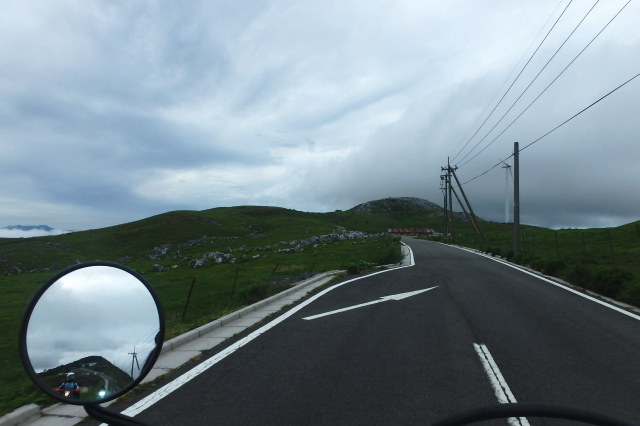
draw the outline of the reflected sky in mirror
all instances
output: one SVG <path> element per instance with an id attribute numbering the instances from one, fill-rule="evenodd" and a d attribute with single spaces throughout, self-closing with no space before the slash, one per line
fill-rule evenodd
<path id="1" fill-rule="evenodd" d="M 58 280 L 44 293 L 34 309 L 27 329 L 27 348 L 30 360 L 37 374 L 90 356 L 100 356 L 130 376 L 133 363 L 133 378 L 137 378 L 140 372 L 134 360 L 134 350 L 141 369 L 155 346 L 155 337 L 159 330 L 158 310 L 152 297 L 144 285 L 135 277 L 120 269 L 107 266 L 92 266 L 73 271 Z"/>

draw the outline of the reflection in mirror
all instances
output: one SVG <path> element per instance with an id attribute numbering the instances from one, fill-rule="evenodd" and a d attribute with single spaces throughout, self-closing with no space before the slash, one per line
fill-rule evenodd
<path id="1" fill-rule="evenodd" d="M 158 310 L 153 298 L 143 283 L 134 276 L 118 268 L 107 266 L 92 266 L 75 270 L 62 277 L 46 290 L 35 307 L 29 320 L 26 337 L 28 357 L 36 373 L 47 386 L 66 397 L 87 400 L 102 399 L 126 387 L 138 377 L 147 359 L 156 347 L 156 337 L 160 327 Z"/>

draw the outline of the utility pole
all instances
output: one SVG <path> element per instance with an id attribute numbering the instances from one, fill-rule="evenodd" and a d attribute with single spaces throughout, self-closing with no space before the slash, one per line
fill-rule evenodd
<path id="1" fill-rule="evenodd" d="M 471 216 L 474 220 L 474 225 L 477 231 L 480 235 L 482 239 L 486 241 L 487 239 L 483 232 L 479 222 L 465 193 L 460 183 L 454 170 L 452 170 L 453 177 L 456 181 L 458 187 L 466 203 L 469 210 Z"/>
<path id="2" fill-rule="evenodd" d="M 514 255 L 518 255 L 520 252 L 520 216 L 519 193 L 519 143 L 514 141 L 513 164 L 513 169 L 514 177 L 513 175 L 514 191 L 514 216 L 513 220 L 514 228 L 513 226 L 514 234 L 514 248 L 513 246 Z"/>
<path id="3" fill-rule="evenodd" d="M 505 169 L 506 173 L 505 199 L 505 224 L 509 223 L 509 209 L 510 205 L 509 201 L 509 175 L 511 171 L 511 165 L 510 165 L 503 161 L 504 166 L 503 164 L 502 168 Z"/>
<path id="4" fill-rule="evenodd" d="M 448 202 L 450 202 L 447 196 L 450 183 L 448 178 L 448 174 L 443 174 L 440 176 L 441 180 L 441 188 L 443 192 L 443 196 L 444 200 L 443 205 L 443 241 L 447 241 L 448 227 L 448 223 L 447 219 L 448 215 Z M 443 167 L 441 167 L 441 172 L 447 170 Z"/>
<path id="5" fill-rule="evenodd" d="M 132 355 L 132 359 L 131 374 L 132 379 L 134 378 L 133 373 L 134 361 L 138 368 L 138 370 L 140 370 L 139 363 L 138 364 L 137 354 L 135 350 L 135 345 L 133 353 L 129 353 L 127 354 Z"/>
<path id="6" fill-rule="evenodd" d="M 449 190 L 448 199 L 449 199 L 450 225 L 450 242 L 453 242 L 454 236 L 453 224 L 452 193 L 451 176 L 452 170 L 449 161 L 449 156 L 448 159 L 448 164 L 447 168 L 448 172 Z"/>
<path id="7" fill-rule="evenodd" d="M 475 228 L 475 225 L 472 219 L 466 209 L 464 205 L 461 201 L 458 195 L 453 187 L 452 188 L 453 194 L 461 207 L 464 213 L 467 218 L 468 222 Z"/>

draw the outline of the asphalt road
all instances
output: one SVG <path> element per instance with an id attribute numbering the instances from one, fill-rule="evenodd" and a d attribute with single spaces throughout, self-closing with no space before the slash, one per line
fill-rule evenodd
<path id="1" fill-rule="evenodd" d="M 367 277 L 341 286 L 315 300 L 136 416 L 154 425 L 333 424 L 430 424 L 438 419 L 462 410 L 499 402 L 473 344 L 485 344 L 517 401 L 562 404 L 596 410 L 640 424 L 640 321 L 497 262 L 461 250 L 434 243 L 405 239 L 413 250 L 416 265 Z M 385 296 L 433 287 L 437 288 L 400 300 L 386 301 L 310 320 L 302 318 L 376 300 Z M 562 423 L 561 421 L 528 419 L 532 426 Z M 224 351 L 224 344 L 210 355 Z M 505 426 L 504 420 L 489 422 Z"/>

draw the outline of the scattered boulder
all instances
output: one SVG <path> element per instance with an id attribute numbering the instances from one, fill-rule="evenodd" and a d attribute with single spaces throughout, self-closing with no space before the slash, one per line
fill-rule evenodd
<path id="1" fill-rule="evenodd" d="M 203 260 L 199 259 L 193 259 L 189 262 L 188 267 L 191 267 L 195 268 L 204 266 L 205 262 Z"/>
<path id="2" fill-rule="evenodd" d="M 154 264 L 151 269 L 152 272 L 160 272 L 164 269 L 162 265 L 158 264 Z"/>
<path id="3" fill-rule="evenodd" d="M 170 247 L 170 244 L 165 244 L 158 247 L 154 247 L 153 252 L 156 256 L 160 256 L 165 255 Z"/>
<path id="4" fill-rule="evenodd" d="M 54 262 L 51 267 L 50 270 L 59 270 L 60 268 L 60 264 L 58 262 Z"/>

